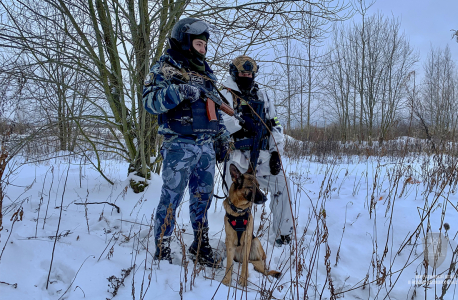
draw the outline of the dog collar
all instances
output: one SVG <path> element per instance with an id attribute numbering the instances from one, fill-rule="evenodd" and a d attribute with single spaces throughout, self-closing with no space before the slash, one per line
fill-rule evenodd
<path id="1" fill-rule="evenodd" d="M 245 209 L 241 209 L 237 207 L 231 202 L 229 198 L 227 198 L 229 204 L 231 208 L 235 213 L 242 214 L 250 212 L 251 208 L 252 207 L 249 207 Z"/>

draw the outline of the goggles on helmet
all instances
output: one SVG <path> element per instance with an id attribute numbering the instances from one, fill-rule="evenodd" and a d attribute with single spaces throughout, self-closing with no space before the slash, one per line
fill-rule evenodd
<path id="1" fill-rule="evenodd" d="M 232 63 L 236 68 L 239 72 L 250 72 L 255 73 L 259 70 L 258 69 L 256 62 L 251 58 L 247 56 L 240 56 L 236 58 L 235 58 Z"/>
<path id="2" fill-rule="evenodd" d="M 180 49 L 187 51 L 191 48 L 191 35 L 204 35 L 209 41 L 210 34 L 209 29 L 209 25 L 205 22 L 201 20 L 193 18 L 185 18 L 178 21 L 174 26 L 171 33 L 171 38 L 176 40 L 179 45 Z M 172 40 L 171 45 L 173 45 Z"/>
<path id="3" fill-rule="evenodd" d="M 193 23 L 184 25 L 181 30 L 182 30 L 183 33 L 185 33 L 193 35 L 199 35 L 205 32 L 209 33 L 208 32 L 209 27 L 206 22 L 200 20 Z"/>
<path id="4" fill-rule="evenodd" d="M 238 84 L 241 89 L 248 90 L 252 87 L 255 78 L 258 71 L 259 71 L 259 67 L 254 60 L 250 57 L 242 55 L 235 58 L 232 62 L 229 67 L 229 72 L 233 80 Z M 252 76 L 246 76 L 246 74 L 252 74 Z"/>

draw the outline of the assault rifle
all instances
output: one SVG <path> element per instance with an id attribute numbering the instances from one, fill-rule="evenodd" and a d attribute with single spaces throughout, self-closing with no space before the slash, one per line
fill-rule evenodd
<path id="1" fill-rule="evenodd" d="M 216 105 L 220 110 L 230 116 L 234 117 L 242 124 L 245 122 L 233 109 L 229 104 L 225 98 L 214 85 L 213 82 L 212 84 L 219 95 L 219 98 L 213 94 L 203 86 L 197 86 L 201 91 L 201 97 L 206 101 L 207 111 L 207 115 L 210 121 L 213 120 L 218 120 L 215 113 L 215 109 L 212 109 L 212 106 Z"/>
<path id="2" fill-rule="evenodd" d="M 217 117 L 215 111 L 215 104 L 221 111 L 230 116 L 234 117 L 242 124 L 245 122 L 233 109 L 229 104 L 225 98 L 217 88 L 215 84 L 210 81 L 215 90 L 218 92 L 219 98 L 213 94 L 203 86 L 192 81 L 188 82 L 174 76 L 174 80 L 184 84 L 189 84 L 198 88 L 201 90 L 201 98 L 206 102 L 207 114 L 209 121 L 216 121 Z"/>
<path id="3" fill-rule="evenodd" d="M 266 127 L 262 121 L 266 119 L 265 118 L 264 101 L 252 100 L 250 102 L 251 107 L 256 114 L 252 114 L 255 122 L 258 128 L 257 128 L 255 136 L 253 138 L 253 142 L 250 153 L 250 165 L 254 173 L 256 169 L 261 149 L 265 149 L 267 147 L 269 139 L 269 135 L 266 135 L 267 131 Z"/>

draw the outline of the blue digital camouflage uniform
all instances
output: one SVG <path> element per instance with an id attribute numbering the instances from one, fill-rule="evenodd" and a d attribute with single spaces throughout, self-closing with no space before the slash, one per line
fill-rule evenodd
<path id="1" fill-rule="evenodd" d="M 175 132 L 165 124 L 160 124 L 158 133 L 164 135 L 164 142 L 161 149 L 161 153 L 163 157 L 163 168 L 162 175 L 163 183 L 160 202 L 156 211 L 155 228 L 155 239 L 159 240 L 163 231 L 163 236 L 170 236 L 173 231 L 175 221 L 176 209 L 182 201 L 186 187 L 189 185 L 190 204 L 190 217 L 193 229 L 198 230 L 203 227 L 208 227 L 207 211 L 211 204 L 213 193 L 213 186 L 215 167 L 215 154 L 212 143 L 217 140 L 226 143 L 231 139 L 219 114 L 219 126 L 216 134 L 198 132 L 191 135 L 185 135 Z M 150 69 L 149 79 L 145 83 L 143 94 L 143 100 L 146 110 L 152 114 L 161 115 L 177 107 L 184 100 L 177 85 L 182 81 L 174 79 L 180 77 L 178 70 L 186 69 L 186 59 L 171 49 Z M 205 75 L 216 82 L 216 78 L 205 62 L 206 70 Z"/>
<path id="2" fill-rule="evenodd" d="M 163 159 L 163 174 L 162 172 L 163 184 L 160 202 L 156 211 L 155 230 L 155 237 L 159 240 L 162 230 L 164 230 L 164 236 L 171 236 L 175 221 L 175 212 L 182 199 L 189 180 L 190 210 L 190 217 L 193 229 L 198 230 L 203 227 L 208 227 L 207 214 L 213 195 L 213 183 L 215 168 L 215 155 L 212 144 L 208 143 L 201 145 L 196 145 L 185 143 L 174 142 L 172 143 L 164 143 L 161 152 Z M 168 219 L 171 224 L 163 226 L 169 205 L 172 209 L 169 215 L 174 217 Z"/>

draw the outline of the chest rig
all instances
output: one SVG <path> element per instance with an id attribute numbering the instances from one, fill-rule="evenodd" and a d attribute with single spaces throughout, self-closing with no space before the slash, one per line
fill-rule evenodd
<path id="1" fill-rule="evenodd" d="M 249 132 L 243 129 L 238 131 L 233 134 L 235 149 L 244 151 L 245 150 L 269 150 L 269 133 L 263 123 L 268 124 L 266 113 L 265 102 L 258 98 L 258 89 L 254 88 L 250 94 L 243 94 L 237 93 L 237 97 L 233 96 L 235 110 L 245 116 L 249 116 L 254 122 L 257 128 L 256 132 Z"/>
<path id="2" fill-rule="evenodd" d="M 215 107 L 216 120 L 208 120 L 206 103 L 202 98 L 192 103 L 186 99 L 174 108 L 158 116 L 158 123 L 181 135 L 193 135 L 205 133 L 214 135 L 217 134 L 219 125 L 219 115 Z M 180 84 L 187 83 L 197 87 L 203 87 L 207 90 L 213 91 L 213 86 L 210 81 L 207 80 L 198 74 L 190 73 L 183 69 L 180 72 L 186 75 L 184 77 L 173 76 L 169 79 L 172 84 Z"/>

